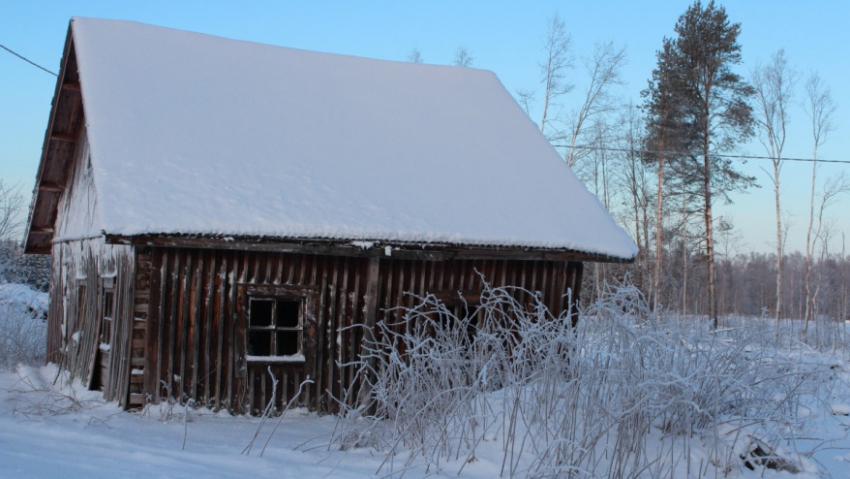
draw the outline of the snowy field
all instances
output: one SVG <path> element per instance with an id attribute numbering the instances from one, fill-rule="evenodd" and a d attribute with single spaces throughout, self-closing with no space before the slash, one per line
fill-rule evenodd
<path id="1" fill-rule="evenodd" d="M 501 371 L 500 388 L 492 384 L 494 348 L 483 368 L 472 359 L 451 363 L 451 372 L 434 369 L 435 359 L 452 359 L 447 350 L 433 349 L 421 356 L 407 355 L 407 365 L 375 380 L 375 391 L 388 400 L 377 408 L 395 421 L 372 421 L 360 410 L 350 410 L 348 422 L 291 409 L 280 419 L 246 418 L 170 404 L 155 405 L 140 413 L 127 413 L 48 366 L 0 365 L 0 477 L 177 477 L 296 477 L 300 479 L 374 477 L 620 477 L 850 478 L 850 366 L 847 349 L 811 348 L 781 336 L 776 349 L 770 322 L 750 330 L 731 323 L 725 332 L 711 333 L 705 328 L 687 328 L 674 321 L 636 320 L 622 296 L 586 316 L 576 338 L 583 353 L 566 368 L 558 362 L 537 361 L 533 372 Z M 38 326 L 45 296 L 0 284 L 0 319 L 5 337 L 44 334 Z M 426 389 L 446 380 L 457 384 L 468 362 L 480 375 L 443 395 Z M 554 450 L 570 460 L 548 460 Z M 562 340 L 551 329 L 539 334 Z M 523 329 L 523 337 L 533 337 L 536 331 Z M 419 345 L 415 332 L 405 340 Z M 570 380 L 556 379 L 568 371 Z"/>

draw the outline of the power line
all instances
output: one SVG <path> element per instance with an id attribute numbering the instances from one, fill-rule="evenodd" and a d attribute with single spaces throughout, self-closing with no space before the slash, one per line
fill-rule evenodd
<path id="1" fill-rule="evenodd" d="M 54 72 L 34 62 L 12 50 L 5 46 L 0 43 L 0 48 L 10 53 L 24 61 L 52 75 L 58 77 L 57 73 Z"/>
<path id="2" fill-rule="evenodd" d="M 672 156 L 681 156 L 682 152 L 634 149 L 603 147 L 576 145 L 571 147 L 576 149 L 591 150 L 640 153 L 653 154 L 662 154 Z M 779 160 L 784 161 L 828 163 L 846 164 L 850 164 L 849 160 L 832 160 L 804 158 L 796 158 L 780 157 Z M 724 158 L 753 159 L 766 160 L 773 160 L 774 158 L 765 156 L 743 155 L 721 154 L 714 154 L 713 156 Z M 554 147 L 570 148 L 570 145 L 565 145 L 553 144 Z"/>

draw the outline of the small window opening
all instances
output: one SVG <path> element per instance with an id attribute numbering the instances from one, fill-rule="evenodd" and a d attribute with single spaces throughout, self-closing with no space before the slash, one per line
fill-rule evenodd
<path id="1" fill-rule="evenodd" d="M 114 312 L 114 290 L 105 290 L 103 293 L 103 315 L 101 323 L 101 344 L 109 346 L 111 344 L 113 320 Z"/>
<path id="2" fill-rule="evenodd" d="M 303 302 L 298 299 L 258 298 L 249 298 L 248 335 L 248 356 L 292 356 L 301 354 L 301 348 L 303 332 Z"/>

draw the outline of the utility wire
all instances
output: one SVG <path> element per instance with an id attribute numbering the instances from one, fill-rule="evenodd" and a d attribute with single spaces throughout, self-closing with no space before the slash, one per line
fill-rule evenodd
<path id="1" fill-rule="evenodd" d="M 648 150 L 589 146 L 581 145 L 576 145 L 571 147 L 576 149 L 604 151 L 627 152 L 654 154 L 662 154 L 672 156 L 681 156 L 682 152 Z M 846 164 L 850 164 L 849 160 L 833 160 L 802 158 L 793 158 L 781 157 L 777 160 L 784 161 L 828 163 Z M 724 158 L 753 159 L 768 160 L 772 160 L 775 158 L 764 156 L 743 155 L 721 154 L 714 154 L 713 156 Z M 553 144 L 554 147 L 570 148 L 570 145 Z"/>
<path id="2" fill-rule="evenodd" d="M 32 61 L 25 57 L 10 49 L 4 45 L 0 44 L 0 48 L 10 53 L 24 61 L 52 75 L 58 77 L 57 73 L 54 72 Z"/>

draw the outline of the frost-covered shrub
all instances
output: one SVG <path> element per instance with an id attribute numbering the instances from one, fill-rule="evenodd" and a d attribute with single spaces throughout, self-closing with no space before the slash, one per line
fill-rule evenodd
<path id="1" fill-rule="evenodd" d="M 421 457 L 433 466 L 461 468 L 494 442 L 501 448 L 501 477 L 673 477 L 701 466 L 690 452 L 692 442 L 711 452 L 705 463 L 723 471 L 744 466 L 740 458 L 754 451 L 753 444 L 770 451 L 791 427 L 802 395 L 814 389 L 824 369 L 788 356 L 764 341 L 765 333 L 758 325 L 720 331 L 710 329 L 709 323 L 652 313 L 637 288 L 619 284 L 583 313 L 577 327 L 572 327 L 568 314 L 555 319 L 539 300 L 526 309 L 515 297 L 536 295 L 517 288 L 485 288 L 480 305 L 466 308 L 468 316 L 457 317 L 433 296 L 422 298 L 417 306 L 404 310 L 398 323 L 380 322 L 359 366 L 362 386 L 340 400 L 342 410 L 334 441 L 340 448 L 371 446 L 387 455 L 383 467 L 395 471 Z M 648 450 L 650 436 L 661 439 L 661 450 Z M 679 457 L 659 461 L 661 454 L 669 456 L 673 450 Z"/>
<path id="2" fill-rule="evenodd" d="M 26 284 L 39 291 L 47 292 L 49 286 L 50 268 L 50 255 L 43 255 L 23 254 L 22 248 L 13 241 L 5 240 L 0 240 L 0 283 Z"/>
<path id="3" fill-rule="evenodd" d="M 47 294 L 35 291 L 25 285 L 13 284 L 0 284 L 0 368 L 11 367 L 18 363 L 31 365 L 44 363 L 46 340 L 46 326 Z"/>

